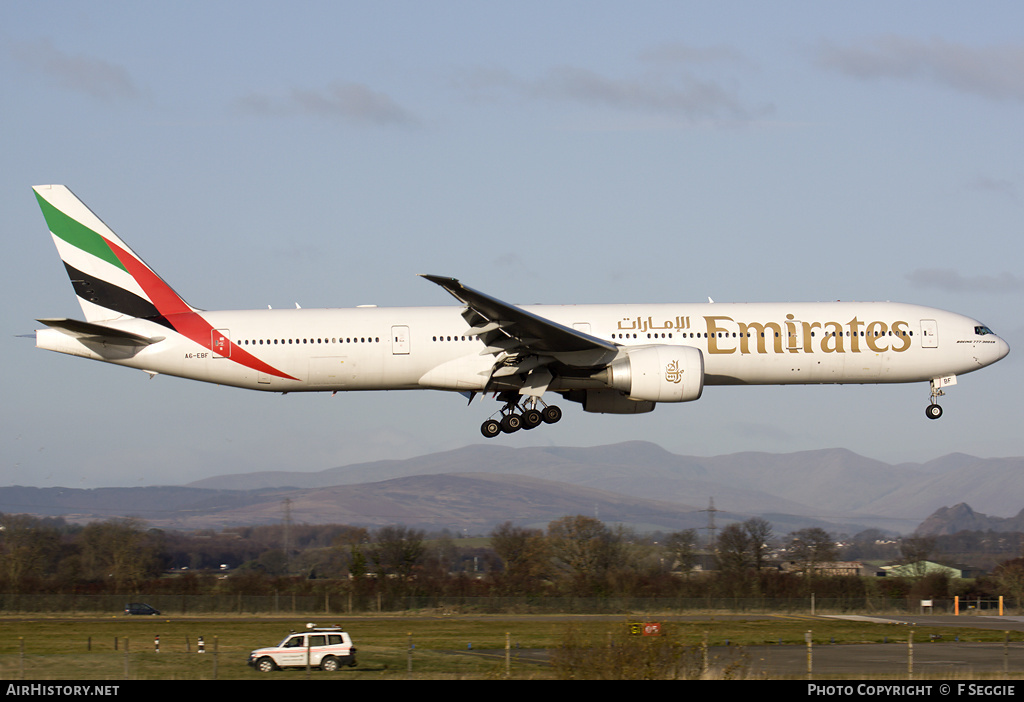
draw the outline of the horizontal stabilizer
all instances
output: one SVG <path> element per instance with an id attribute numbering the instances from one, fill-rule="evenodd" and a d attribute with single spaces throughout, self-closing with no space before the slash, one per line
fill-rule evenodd
<path id="1" fill-rule="evenodd" d="M 147 346 L 165 340 L 163 336 L 149 337 L 93 323 L 65 318 L 53 318 L 49 319 L 38 319 L 42 324 L 75 338 L 115 345 L 126 346 Z"/>

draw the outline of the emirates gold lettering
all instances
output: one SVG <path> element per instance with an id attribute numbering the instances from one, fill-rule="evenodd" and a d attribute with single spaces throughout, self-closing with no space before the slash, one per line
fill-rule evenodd
<path id="1" fill-rule="evenodd" d="M 899 320 L 889 323 L 879 320 L 865 322 L 855 316 L 845 324 L 837 321 L 809 322 L 799 320 L 789 313 L 784 322 L 751 322 L 739 321 L 724 315 L 704 316 L 707 330 L 708 353 L 713 354 L 822 353 L 860 353 L 866 351 L 874 353 L 905 352 L 912 346 L 912 339 L 908 321 Z"/>
<path id="2" fill-rule="evenodd" d="M 802 322 L 804 339 L 803 348 L 804 352 L 810 353 L 813 352 L 812 344 L 814 339 L 815 330 L 823 328 L 821 324 L 816 322 L 810 323 Z"/>
<path id="3" fill-rule="evenodd" d="M 724 316 L 704 316 L 707 323 L 708 345 L 708 352 L 711 354 L 728 354 L 736 352 L 736 348 L 722 348 L 719 343 L 720 340 L 724 340 L 726 344 L 730 343 L 726 340 L 722 339 L 722 333 L 728 330 L 724 327 L 717 327 L 717 321 L 726 320 L 732 322 L 732 318 Z"/>
<path id="4" fill-rule="evenodd" d="M 821 351 L 828 353 L 845 353 L 844 335 L 845 331 L 842 325 L 836 322 L 826 322 L 824 326 L 824 335 L 821 342 Z"/>
<path id="5" fill-rule="evenodd" d="M 867 324 L 866 329 L 866 343 L 869 349 L 875 352 L 885 352 L 888 348 L 885 342 L 885 334 L 889 328 L 884 322 L 874 321 Z"/>
<path id="6" fill-rule="evenodd" d="M 895 352 L 902 352 L 907 350 L 910 346 L 910 334 L 908 328 L 908 323 L 904 321 L 897 321 L 892 324 L 894 346 L 890 349 Z"/>
<path id="7" fill-rule="evenodd" d="M 782 332 L 779 324 L 771 322 L 763 324 L 755 322 L 746 323 L 739 322 L 740 336 L 740 349 L 742 354 L 756 353 L 763 354 L 770 352 L 767 341 L 771 341 L 771 349 L 776 353 L 782 353 Z M 755 352 L 749 349 L 749 341 L 752 337 L 756 342 Z"/>

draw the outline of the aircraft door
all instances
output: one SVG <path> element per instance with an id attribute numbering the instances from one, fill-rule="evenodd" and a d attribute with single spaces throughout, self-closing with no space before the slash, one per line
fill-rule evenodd
<path id="1" fill-rule="evenodd" d="M 406 355 L 410 353 L 410 349 L 409 330 L 408 326 L 400 325 L 396 325 L 391 327 L 392 343 L 392 351 L 393 355 Z"/>
<path id="2" fill-rule="evenodd" d="M 230 335 L 228 329 L 213 329 L 211 332 L 211 349 L 213 352 L 213 358 L 231 358 L 231 352 Z"/>
<path id="3" fill-rule="evenodd" d="M 921 320 L 921 344 L 923 348 L 938 348 L 937 329 L 937 322 L 934 320 Z"/>
<path id="4" fill-rule="evenodd" d="M 786 350 L 791 353 L 799 353 L 807 350 L 805 343 L 810 340 L 805 338 L 806 332 L 801 321 L 793 319 L 788 319 L 785 325 L 785 332 L 786 336 L 785 345 Z"/>

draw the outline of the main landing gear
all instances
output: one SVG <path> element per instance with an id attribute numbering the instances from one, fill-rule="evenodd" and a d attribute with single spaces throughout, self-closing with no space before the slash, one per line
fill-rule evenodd
<path id="1" fill-rule="evenodd" d="M 562 418 L 562 411 L 558 406 L 544 404 L 540 409 L 536 398 L 530 398 L 521 406 L 514 400 L 509 400 L 500 411 L 500 418 L 490 417 L 481 426 L 481 434 L 487 438 L 492 438 L 502 433 L 512 433 L 521 429 L 532 429 L 543 423 L 554 424 Z"/>

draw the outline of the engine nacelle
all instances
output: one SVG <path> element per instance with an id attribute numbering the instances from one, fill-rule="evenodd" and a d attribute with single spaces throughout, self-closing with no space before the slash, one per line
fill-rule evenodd
<path id="1" fill-rule="evenodd" d="M 631 399 L 621 392 L 613 389 L 594 390 L 576 391 L 567 398 L 582 403 L 584 411 L 593 413 L 616 414 L 640 414 L 653 411 L 656 406 L 654 402 L 646 401 L 639 401 Z"/>
<path id="2" fill-rule="evenodd" d="M 704 381 L 704 365 L 702 352 L 695 347 L 666 345 L 653 345 L 628 348 L 625 357 L 615 362 L 595 377 L 609 386 L 626 394 L 630 400 L 656 402 L 685 402 L 699 399 L 702 393 Z"/>

